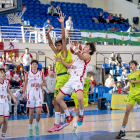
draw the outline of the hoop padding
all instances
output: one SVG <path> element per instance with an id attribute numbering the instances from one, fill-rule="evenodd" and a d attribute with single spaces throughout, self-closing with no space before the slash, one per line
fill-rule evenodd
<path id="1" fill-rule="evenodd" d="M 22 6 L 22 11 L 21 12 L 11 13 L 13 14 L 8 14 L 6 15 L 8 19 L 9 24 L 14 24 L 21 23 L 21 20 L 22 16 L 25 12 L 27 8 L 24 6 Z"/>

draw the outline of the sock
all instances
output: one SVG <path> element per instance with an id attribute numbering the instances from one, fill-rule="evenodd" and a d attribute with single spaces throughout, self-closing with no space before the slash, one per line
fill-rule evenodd
<path id="1" fill-rule="evenodd" d="M 60 112 L 55 112 L 55 124 L 59 124 L 60 122 Z"/>
<path id="2" fill-rule="evenodd" d="M 61 114 L 61 122 L 64 122 L 65 120 L 65 113 Z"/>
<path id="3" fill-rule="evenodd" d="M 29 129 L 32 129 L 32 124 L 29 124 Z"/>
<path id="4" fill-rule="evenodd" d="M 84 115 L 84 110 L 80 110 L 79 108 L 79 115 L 82 116 Z"/>
<path id="5" fill-rule="evenodd" d="M 3 131 L 1 137 L 5 137 L 6 133 L 3 133 Z"/>
<path id="6" fill-rule="evenodd" d="M 40 123 L 36 121 L 36 126 L 40 125 L 38 124 Z"/>
<path id="7" fill-rule="evenodd" d="M 66 116 L 70 116 L 70 113 L 68 109 L 64 110 L 64 111 L 66 115 Z"/>
<path id="8" fill-rule="evenodd" d="M 121 129 L 124 133 L 125 129 L 126 125 L 125 127 L 123 124 Z"/>

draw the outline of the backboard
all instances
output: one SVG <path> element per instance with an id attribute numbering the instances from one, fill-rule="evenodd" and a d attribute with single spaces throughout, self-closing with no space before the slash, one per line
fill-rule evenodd
<path id="1" fill-rule="evenodd" d="M 22 0 L 0 0 L 0 16 L 3 15 L 4 15 L 8 14 L 22 11 Z"/>

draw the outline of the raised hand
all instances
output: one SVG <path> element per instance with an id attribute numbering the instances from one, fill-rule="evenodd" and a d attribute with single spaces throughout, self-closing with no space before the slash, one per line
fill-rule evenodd
<path id="1" fill-rule="evenodd" d="M 53 27 L 51 26 L 49 26 L 49 30 L 48 28 L 47 33 L 51 33 L 50 32 Z"/>
<path id="2" fill-rule="evenodd" d="M 63 12 L 63 15 L 61 12 L 59 15 L 59 18 L 57 18 L 60 23 L 64 23 L 64 18 L 65 20 L 66 14 L 65 16 Z"/>

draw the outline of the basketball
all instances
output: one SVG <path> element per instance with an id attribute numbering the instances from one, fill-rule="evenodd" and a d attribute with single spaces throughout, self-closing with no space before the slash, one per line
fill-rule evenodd
<path id="1" fill-rule="evenodd" d="M 82 49 L 82 48 L 81 44 L 75 43 L 73 43 L 70 48 L 70 50 L 72 54 L 76 54 L 77 52 L 81 53 Z"/>

